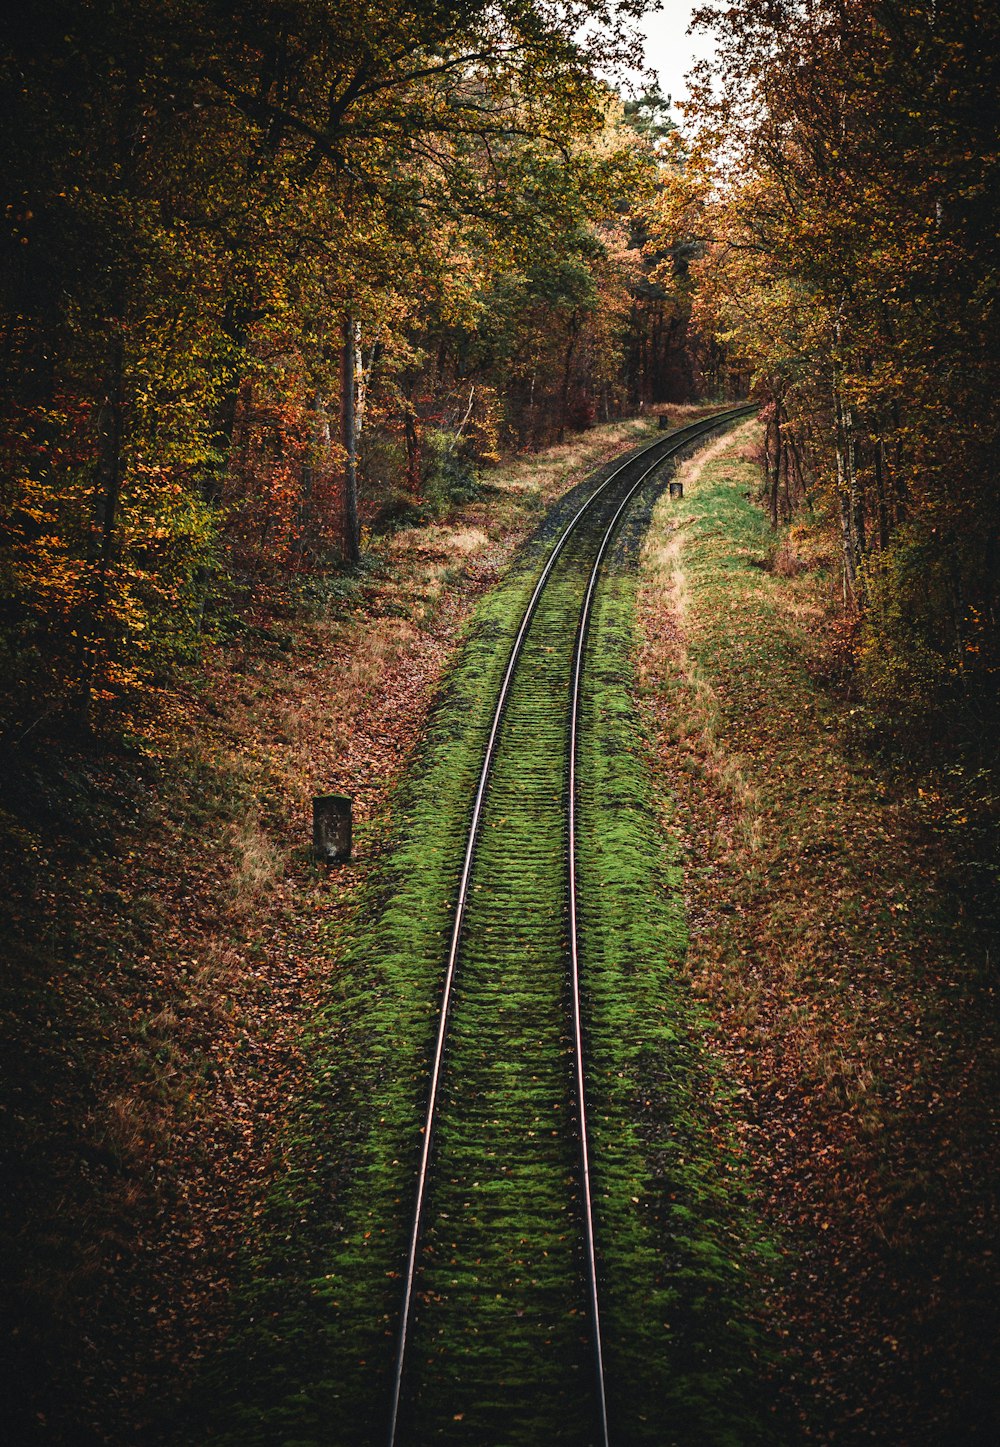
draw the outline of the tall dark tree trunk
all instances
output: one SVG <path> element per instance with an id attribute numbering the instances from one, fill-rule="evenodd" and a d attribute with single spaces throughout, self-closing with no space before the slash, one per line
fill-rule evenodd
<path id="1" fill-rule="evenodd" d="M 782 463 L 782 439 L 780 409 L 780 404 L 776 403 L 773 421 L 769 424 L 765 440 L 765 450 L 768 462 L 769 484 L 768 488 L 770 521 L 773 530 L 777 530 L 779 519 L 779 493 Z M 771 435 L 774 441 L 773 467 L 771 461 Z"/>
<path id="2" fill-rule="evenodd" d="M 793 512 L 793 505 L 790 481 L 790 475 L 791 471 L 789 442 L 787 437 L 783 431 L 780 435 L 782 446 L 782 454 L 779 466 L 779 472 L 782 476 L 784 503 L 784 515 L 786 522 L 791 519 Z"/>
<path id="3" fill-rule="evenodd" d="M 888 547 L 890 532 L 890 521 L 886 487 L 885 448 L 882 438 L 877 438 L 874 454 L 874 463 L 878 527 L 879 548 L 882 552 Z"/>
<path id="4" fill-rule="evenodd" d="M 407 486 L 415 498 L 420 492 L 420 450 L 419 437 L 414 412 L 408 405 L 404 417 L 404 433 L 407 460 L 406 464 Z"/>
<path id="5" fill-rule="evenodd" d="M 793 470 L 793 495 L 795 503 L 808 501 L 808 487 L 802 459 L 798 444 L 793 436 L 789 435 L 786 439 L 786 460 Z"/>
<path id="6" fill-rule="evenodd" d="M 844 567 L 845 592 L 854 604 L 863 603 L 859 566 L 863 556 L 863 547 L 856 530 L 858 517 L 857 500 L 858 490 L 854 439 L 849 410 L 843 406 L 839 390 L 834 388 L 835 438 L 838 504 L 840 517 Z"/>
<path id="7" fill-rule="evenodd" d="M 405 377 L 402 384 L 404 441 L 406 450 L 406 474 L 407 488 L 414 497 L 419 496 L 421 484 L 420 467 L 420 435 L 418 425 L 418 413 L 413 398 L 417 383 L 417 373 L 411 373 Z"/>
<path id="8" fill-rule="evenodd" d="M 564 356 L 563 376 L 560 392 L 560 410 L 557 440 L 561 444 L 565 439 L 565 434 L 568 423 L 569 395 L 572 361 L 574 353 L 579 323 L 575 316 L 570 323 L 569 336 Z"/>

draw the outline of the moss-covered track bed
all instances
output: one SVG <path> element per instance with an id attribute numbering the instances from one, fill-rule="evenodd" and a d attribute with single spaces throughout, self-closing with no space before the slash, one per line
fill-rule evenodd
<path id="1" fill-rule="evenodd" d="M 510 577 L 484 601 L 397 813 L 378 883 L 314 1036 L 316 1090 L 300 1111 L 283 1174 L 263 1217 L 243 1325 L 230 1362 L 214 1439 L 247 1442 L 357 1444 L 385 1441 L 397 1382 L 401 1382 L 396 1442 L 582 1446 L 603 1441 L 587 1268 L 569 989 L 567 788 L 573 656 L 580 611 L 598 548 L 623 497 L 653 462 L 710 429 L 702 423 L 596 475 L 553 510 Z M 766 1435 L 748 1404 L 753 1396 L 752 1265 L 759 1252 L 737 1184 L 713 1081 L 698 1042 L 700 1024 L 678 974 L 686 936 L 630 698 L 635 549 L 665 473 L 658 469 L 640 489 L 608 555 L 594 609 L 580 699 L 577 788 L 579 933 L 593 1196 L 612 1443 L 753 1442 Z M 469 817 L 510 652 L 555 541 L 589 500 L 537 594 L 496 734 L 456 937 L 455 904 L 468 846 Z M 399 1372 L 398 1345 L 418 1163 L 427 1153 L 430 1167 L 416 1247 L 405 1359 Z M 439 1089 L 428 1117 L 427 1062 L 434 1050 L 449 941 L 458 946 Z"/>

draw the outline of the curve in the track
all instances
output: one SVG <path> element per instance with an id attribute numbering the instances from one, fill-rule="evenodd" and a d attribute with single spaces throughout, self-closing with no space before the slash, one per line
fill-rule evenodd
<path id="1" fill-rule="evenodd" d="M 746 406 L 699 420 L 632 454 L 597 486 L 569 521 L 550 552 L 520 621 L 500 688 L 473 803 L 451 933 L 431 1067 L 412 1221 L 404 1277 L 404 1292 L 391 1388 L 388 1447 L 396 1447 L 404 1373 L 411 1326 L 418 1256 L 423 1228 L 447 1034 L 470 882 L 483 809 L 511 687 L 529 629 L 556 564 L 582 521 L 625 473 L 640 472 L 625 493 L 606 528 L 590 574 L 576 632 L 573 663 L 569 753 L 569 890 L 572 1028 L 575 1091 L 580 1143 L 581 1192 L 590 1325 L 593 1346 L 601 1447 L 609 1447 L 610 1440 L 606 1398 L 588 1136 L 579 982 L 576 857 L 576 785 L 579 745 L 578 719 L 580 690 L 590 615 L 601 567 L 614 534 L 629 505 L 643 484 L 667 461 L 695 441 L 755 410 Z"/>

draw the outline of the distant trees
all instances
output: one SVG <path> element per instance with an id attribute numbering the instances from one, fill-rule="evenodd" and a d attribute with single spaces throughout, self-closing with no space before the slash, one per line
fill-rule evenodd
<path id="1" fill-rule="evenodd" d="M 661 242 L 697 236 L 705 254 L 692 263 L 698 317 L 752 370 L 767 422 L 768 501 L 775 523 L 809 501 L 829 503 L 838 528 L 845 591 L 861 618 L 859 661 L 869 697 L 902 729 L 949 718 L 968 745 L 985 749 L 997 717 L 997 626 L 1000 525 L 997 485 L 1000 346 L 996 321 L 998 153 L 995 130 L 1000 34 L 997 12 L 972 0 L 821 0 L 807 6 L 734 0 L 712 18 L 721 46 L 715 84 L 705 71 L 696 98 L 701 131 L 690 168 L 674 176 L 657 212 Z"/>
<path id="2" fill-rule="evenodd" d="M 359 547 L 355 478 L 367 509 L 434 506 L 469 484 L 476 465 L 502 446 L 536 444 L 628 405 L 624 372 L 639 263 L 624 211 L 653 185 L 654 153 L 596 73 L 633 54 L 627 31 L 608 23 L 600 0 L 569 4 L 426 0 L 253 0 L 235 9 L 204 0 L 61 0 L 20 7 L 0 21 L 0 183 L 4 220 L 0 244 L 0 662 L 5 680 L 4 727 L 14 738 L 48 711 L 91 718 L 196 651 L 216 608 L 222 579 L 282 577 Z"/>

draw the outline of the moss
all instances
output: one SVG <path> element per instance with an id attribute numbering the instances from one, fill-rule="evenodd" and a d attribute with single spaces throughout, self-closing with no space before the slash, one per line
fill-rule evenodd
<path id="1" fill-rule="evenodd" d="M 523 668 L 509 703 L 480 834 L 448 1047 L 407 1384 L 407 1411 L 417 1413 L 422 1441 L 582 1444 L 593 1419 L 586 1310 L 578 1247 L 577 1153 L 572 1132 L 566 977 L 565 748 L 571 640 L 592 550 L 580 534 L 565 551 L 527 636 Z M 302 1105 L 257 1239 L 241 1326 L 230 1357 L 211 1379 L 223 1405 L 214 1440 L 246 1443 L 380 1441 L 392 1359 L 431 1047 L 468 817 L 499 683 L 521 614 L 550 543 L 580 499 L 579 489 L 551 513 L 515 568 L 480 606 L 409 781 L 397 800 L 380 876 L 347 946 L 336 944 L 336 984 L 312 1035 L 315 1088 Z M 611 1409 L 619 1441 L 750 1442 L 760 1435 L 748 1402 L 754 1361 L 746 1267 L 760 1247 L 750 1228 L 717 1109 L 703 1106 L 720 1094 L 699 1046 L 700 1025 L 678 973 L 686 942 L 674 865 L 655 821 L 649 771 L 628 690 L 635 601 L 634 557 L 647 509 L 629 525 L 619 542 L 595 612 L 582 741 L 582 951 Z"/>

